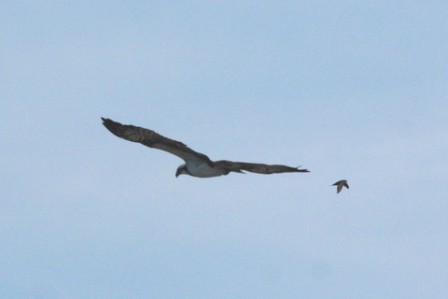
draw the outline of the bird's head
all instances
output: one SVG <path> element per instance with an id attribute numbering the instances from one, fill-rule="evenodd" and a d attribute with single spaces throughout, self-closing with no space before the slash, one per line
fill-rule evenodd
<path id="1" fill-rule="evenodd" d="M 183 165 L 180 165 L 177 169 L 175 176 L 178 177 L 180 175 L 184 174 L 188 174 L 188 171 L 185 164 L 181 164 Z"/>

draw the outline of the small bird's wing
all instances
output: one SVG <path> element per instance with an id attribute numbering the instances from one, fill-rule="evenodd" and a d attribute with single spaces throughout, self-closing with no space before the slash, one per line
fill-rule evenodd
<path id="1" fill-rule="evenodd" d="M 344 185 L 343 183 L 339 183 L 337 186 L 337 193 L 340 193 Z"/>
<path id="2" fill-rule="evenodd" d="M 129 125 L 125 125 L 106 118 L 102 118 L 103 124 L 110 132 L 119 137 L 132 142 L 137 142 L 149 147 L 165 151 L 177 156 L 187 162 L 188 161 L 199 163 L 206 163 L 212 166 L 213 162 L 205 155 L 191 149 L 183 143 L 163 136 L 154 131 L 140 127 Z"/>
<path id="3" fill-rule="evenodd" d="M 301 169 L 298 167 L 294 167 L 283 165 L 273 164 L 273 165 L 257 163 L 235 162 L 224 160 L 214 162 L 215 167 L 228 169 L 226 170 L 236 172 L 248 171 L 253 173 L 264 174 L 271 174 L 291 172 L 310 172 L 306 169 Z"/>

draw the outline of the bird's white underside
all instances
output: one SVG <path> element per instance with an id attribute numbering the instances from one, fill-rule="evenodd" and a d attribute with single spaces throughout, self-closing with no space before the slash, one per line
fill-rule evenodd
<path id="1" fill-rule="evenodd" d="M 220 176 L 224 174 L 225 170 L 223 169 L 210 167 L 207 163 L 200 163 L 188 162 L 187 161 L 186 166 L 188 170 L 192 176 L 205 178 L 210 177 Z"/>

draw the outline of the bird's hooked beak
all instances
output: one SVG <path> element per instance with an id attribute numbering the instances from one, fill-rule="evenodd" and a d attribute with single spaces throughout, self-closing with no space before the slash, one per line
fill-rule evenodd
<path id="1" fill-rule="evenodd" d="M 179 175 L 185 174 L 189 174 L 189 173 L 185 164 L 180 165 L 177 169 L 175 177 L 176 175 L 176 179 Z"/>
<path id="2" fill-rule="evenodd" d="M 183 167 L 178 167 L 175 175 L 176 177 L 176 178 L 180 175 L 184 173 L 184 171 Z"/>

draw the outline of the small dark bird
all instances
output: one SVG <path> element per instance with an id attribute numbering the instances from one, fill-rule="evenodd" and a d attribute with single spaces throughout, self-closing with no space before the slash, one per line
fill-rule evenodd
<path id="1" fill-rule="evenodd" d="M 331 186 L 337 186 L 337 193 L 340 193 L 344 186 L 345 187 L 348 189 L 349 189 L 349 186 L 347 180 L 342 180 L 338 181 Z"/>

